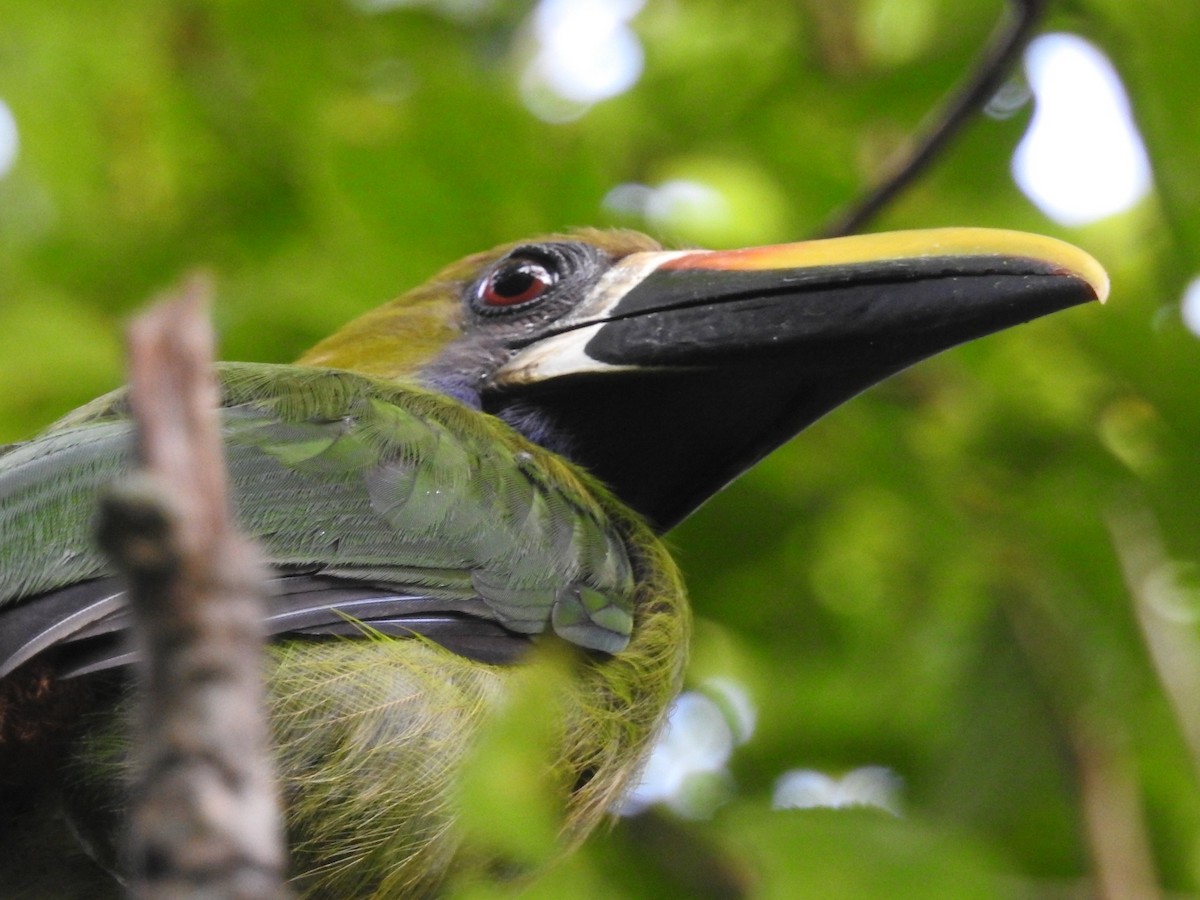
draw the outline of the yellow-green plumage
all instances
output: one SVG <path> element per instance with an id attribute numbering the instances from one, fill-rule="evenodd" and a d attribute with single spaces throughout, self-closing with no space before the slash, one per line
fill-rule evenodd
<path id="1" fill-rule="evenodd" d="M 380 637 L 365 641 L 279 644 L 271 653 L 269 682 L 278 774 L 286 806 L 289 847 L 296 888 L 301 896 L 385 898 L 434 894 L 448 873 L 467 878 L 511 869 L 510 861 L 493 857 L 464 842 L 455 825 L 459 812 L 455 778 L 479 732 L 503 711 L 518 669 L 476 663 L 423 640 Z M 560 753 L 545 776 L 550 783 L 579 787 L 565 794 L 559 850 L 569 850 L 598 824 L 636 775 L 680 679 L 689 622 L 676 572 L 660 547 L 647 546 L 656 575 L 641 587 L 642 618 L 627 652 L 600 663 L 553 669 L 556 704 L 544 712 L 556 719 Z M 112 752 L 123 743 L 106 729 L 95 748 L 103 761 L 81 759 L 86 778 L 118 776 Z M 79 897 L 95 896 L 91 885 Z"/>
<path id="2" fill-rule="evenodd" d="M 272 675 L 273 708 L 294 862 L 309 873 L 301 884 L 323 896 L 408 896 L 435 888 L 448 868 L 476 867 L 485 872 L 509 861 L 484 858 L 468 844 L 459 865 L 455 776 L 479 729 L 501 711 L 516 670 L 470 662 L 425 642 L 382 639 L 364 645 L 292 645 L 279 649 Z M 579 787 L 567 795 L 561 837 L 564 850 L 585 836 L 630 785 L 659 726 L 664 709 L 678 688 L 688 622 L 670 563 L 658 574 L 662 583 L 644 586 L 643 618 L 627 651 L 601 663 L 554 670 L 563 680 L 553 686 L 557 704 L 544 712 L 556 720 L 562 755 L 551 762 L 553 783 Z M 314 780 L 312 759 L 336 760 L 338 770 Z"/>

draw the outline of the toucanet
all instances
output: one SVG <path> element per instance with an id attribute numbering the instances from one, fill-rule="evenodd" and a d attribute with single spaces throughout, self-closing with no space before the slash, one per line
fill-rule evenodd
<path id="1" fill-rule="evenodd" d="M 456 824 L 456 777 L 474 741 L 529 657 L 550 644 L 571 649 L 552 708 L 555 757 L 548 769 L 562 786 L 562 845 L 579 842 L 629 790 L 679 688 L 687 654 L 690 615 L 681 579 L 660 537 L 746 469 L 824 414 L 885 377 L 946 348 L 1107 294 L 1107 276 L 1090 256 L 1055 239 L 987 229 L 947 229 L 861 236 L 739 250 L 667 250 L 643 235 L 625 231 L 584 231 L 525 240 L 466 257 L 411 292 L 363 315 L 289 365 L 219 363 L 222 427 L 238 523 L 259 542 L 274 571 L 268 626 L 271 722 L 297 893 L 322 897 L 423 896 L 463 873 L 505 871 L 505 863 L 471 851 Z M 0 888 L 5 896 L 99 897 L 117 889 L 125 697 L 132 654 L 123 586 L 93 545 L 96 497 L 133 465 L 126 394 L 119 390 L 71 413 L 37 437 L 0 449 Z"/>

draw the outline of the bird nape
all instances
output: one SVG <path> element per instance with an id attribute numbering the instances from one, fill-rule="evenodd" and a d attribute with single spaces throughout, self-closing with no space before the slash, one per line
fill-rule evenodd
<path id="1" fill-rule="evenodd" d="M 511 860 L 487 858 L 457 828 L 455 783 L 467 752 L 515 682 L 519 662 L 549 645 L 573 653 L 545 713 L 556 738 L 546 776 L 562 788 L 561 846 L 581 841 L 631 785 L 681 683 L 690 619 L 680 577 L 658 537 L 767 453 L 864 388 L 944 348 L 1107 294 L 1107 277 L 1091 257 L 1054 239 L 984 229 L 946 229 L 853 237 L 731 251 L 669 251 L 636 233 L 589 231 L 536 238 L 467 257 L 405 295 L 354 321 L 290 365 L 220 364 L 222 425 L 239 526 L 258 539 L 275 572 L 269 613 L 271 722 L 297 893 L 309 896 L 416 896 L 435 893 L 447 878 L 512 870 Z M 94 548 L 91 527 L 96 496 L 133 463 L 126 394 L 118 391 L 77 410 L 28 442 L 0 448 L 0 799 L 5 895 L 98 897 L 114 888 L 123 793 L 129 621 L 122 586 Z"/>

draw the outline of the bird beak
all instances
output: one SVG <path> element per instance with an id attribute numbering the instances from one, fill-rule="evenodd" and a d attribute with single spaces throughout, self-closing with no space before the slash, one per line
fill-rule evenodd
<path id="1" fill-rule="evenodd" d="M 484 406 L 495 412 L 510 404 L 532 405 L 578 440 L 582 459 L 615 493 L 662 530 L 670 528 L 745 469 L 825 413 L 892 374 L 941 350 L 1073 305 L 1107 298 L 1108 276 L 1092 257 L 1065 242 L 1024 233 L 984 229 L 942 229 L 858 236 L 738 250 L 637 253 L 618 261 L 574 310 L 521 349 L 493 375 Z"/>

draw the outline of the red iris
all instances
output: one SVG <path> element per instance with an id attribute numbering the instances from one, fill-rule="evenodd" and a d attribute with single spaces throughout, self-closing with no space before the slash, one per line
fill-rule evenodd
<path id="1" fill-rule="evenodd" d="M 555 276 L 544 266 L 537 262 L 527 259 L 512 259 L 496 269 L 481 286 L 479 297 L 484 305 L 494 307 L 508 307 L 527 303 L 541 297 L 555 282 Z"/>

